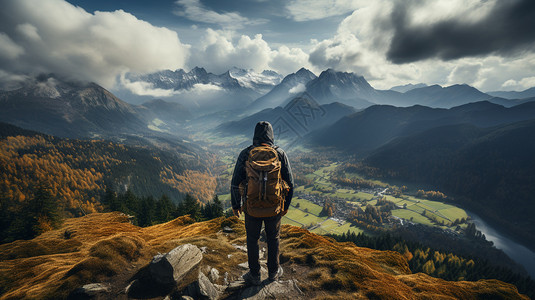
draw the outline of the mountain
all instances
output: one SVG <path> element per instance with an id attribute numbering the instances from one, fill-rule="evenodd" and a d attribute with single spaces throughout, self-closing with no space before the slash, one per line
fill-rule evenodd
<path id="1" fill-rule="evenodd" d="M 329 146 L 344 149 L 360 156 L 381 146 L 398 137 L 410 135 L 440 126 L 465 123 L 483 127 L 488 127 L 520 121 L 533 119 L 535 115 L 535 102 L 528 103 L 508 108 L 485 101 L 471 103 L 449 109 L 427 107 L 418 105 L 409 107 L 397 107 L 386 105 L 376 105 L 343 118 L 329 127 L 312 132 L 306 137 L 306 141 L 313 145 Z"/>
<path id="2" fill-rule="evenodd" d="M 241 250 L 245 242 L 243 238 L 245 231 L 244 223 L 236 218 L 220 218 L 203 222 L 195 222 L 187 216 L 178 218 L 167 223 L 141 228 L 129 223 L 128 216 L 114 212 L 102 214 L 95 213 L 79 218 L 66 219 L 60 228 L 45 233 L 29 241 L 18 241 L 0 246 L 0 274 L 3 298 L 16 299 L 27 297 L 45 299 L 65 299 L 78 288 L 88 284 L 99 282 L 109 286 L 109 290 L 98 295 L 98 299 L 129 298 L 162 299 L 169 295 L 192 295 L 192 291 L 209 291 L 213 299 L 260 299 L 275 298 L 310 299 L 318 297 L 345 299 L 361 298 L 374 299 L 427 299 L 431 298 L 458 299 L 530 299 L 525 295 L 521 295 L 515 286 L 501 281 L 485 279 L 477 281 L 447 281 L 429 276 L 423 273 L 412 274 L 406 258 L 398 252 L 374 250 L 336 241 L 331 238 L 322 237 L 295 226 L 285 225 L 281 227 L 281 265 L 285 273 L 281 280 L 274 282 L 264 281 L 260 287 L 241 286 L 236 280 L 247 271 L 239 265 L 247 261 L 247 254 Z M 177 247 L 186 247 L 191 250 L 187 257 L 196 258 L 190 268 L 180 269 L 186 275 L 176 279 L 171 288 L 150 282 L 148 268 L 156 253 L 168 253 Z"/>
<path id="3" fill-rule="evenodd" d="M 313 130 L 327 126 L 332 124 L 341 118 L 356 111 L 354 108 L 337 102 L 323 105 L 319 105 L 307 92 L 300 94 L 283 107 L 268 108 L 249 116 L 236 121 L 225 122 L 216 128 L 216 131 L 228 135 L 240 135 L 244 134 L 248 135 L 253 132 L 254 127 L 258 121 L 269 121 L 274 127 L 276 134 L 278 128 L 283 125 L 285 129 L 293 131 L 298 137 Z M 277 139 L 282 137 L 276 136 Z"/>
<path id="4" fill-rule="evenodd" d="M 491 96 L 509 99 L 515 99 L 534 98 L 535 96 L 535 87 L 520 91 L 521 92 L 511 91 L 498 91 L 488 92 L 487 94 L 491 95 Z"/>
<path id="5" fill-rule="evenodd" d="M 306 87 L 306 91 L 310 94 L 321 104 L 326 104 L 334 102 L 338 102 L 358 108 L 364 108 L 373 105 L 372 100 L 379 97 L 378 93 L 364 78 L 353 73 L 341 72 L 337 72 L 331 69 L 329 69 L 320 73 L 320 76 L 307 83 Z"/>
<path id="6" fill-rule="evenodd" d="M 197 178 L 210 181 L 210 176 L 202 176 L 209 167 L 210 157 L 202 148 L 191 143 L 174 143 L 171 150 L 157 148 L 146 143 L 141 146 L 118 144 L 109 141 L 66 139 L 22 129 L 12 125 L 0 122 L 0 189 L 23 203 L 23 199 L 29 199 L 39 183 L 49 182 L 53 191 L 53 196 L 61 198 L 63 209 L 70 213 L 79 212 L 77 204 L 82 204 L 86 211 L 98 211 L 100 197 L 107 187 L 117 191 L 130 190 L 141 196 L 160 196 L 165 193 L 175 201 L 180 200 L 188 190 L 193 189 L 189 184 Z M 205 202 L 204 196 L 196 196 Z"/>
<path id="7" fill-rule="evenodd" d="M 133 106 L 121 100 L 108 91 L 94 83 L 75 83 L 63 81 L 52 76 L 42 76 L 35 80 L 27 82 L 25 86 L 13 91 L 0 91 L 0 121 L 10 123 L 28 129 L 65 137 L 94 137 L 147 132 L 146 122 Z"/>
<path id="8" fill-rule="evenodd" d="M 261 73 L 257 73 L 252 70 L 248 70 L 240 69 L 235 67 L 231 69 L 230 68 L 229 73 L 231 77 L 236 79 L 242 87 L 249 88 L 255 91 L 259 94 L 263 95 L 267 93 L 282 81 L 283 76 L 274 71 L 269 70 L 265 70 Z"/>
<path id="9" fill-rule="evenodd" d="M 153 99 L 155 100 L 148 101 L 140 105 L 137 109 L 143 116 L 145 120 L 147 120 L 149 129 L 156 131 L 172 133 L 183 129 L 186 122 L 194 117 L 189 111 L 189 110 L 179 103 L 169 102 L 159 99 Z"/>
<path id="10" fill-rule="evenodd" d="M 400 93 L 404 93 L 406 92 L 414 89 L 427 87 L 427 85 L 423 83 L 418 83 L 420 84 L 410 84 L 395 86 L 390 89 L 390 90 L 395 91 Z"/>
<path id="11" fill-rule="evenodd" d="M 482 128 L 467 124 L 460 124 L 434 128 L 415 135 L 399 138 L 379 148 L 364 161 L 366 165 L 376 168 L 383 174 L 408 181 L 428 184 L 439 190 L 456 196 L 460 204 L 472 210 L 492 223 L 497 224 L 512 236 L 535 249 L 535 220 L 531 217 L 535 207 L 532 196 L 535 192 L 535 156 L 535 120 L 531 120 L 488 128 Z"/>
<path id="12" fill-rule="evenodd" d="M 175 71 L 165 70 L 147 74 L 134 74 L 128 73 L 125 77 L 126 85 L 137 84 L 146 87 L 142 92 L 146 96 L 140 96 L 131 92 L 128 88 L 118 89 L 118 93 L 124 98 L 137 103 L 149 100 L 157 96 L 169 102 L 178 102 L 197 115 L 205 114 L 223 110 L 230 110 L 241 109 L 249 104 L 255 99 L 263 95 L 280 82 L 281 76 L 273 71 L 265 71 L 261 73 L 235 68 L 219 75 L 208 72 L 203 68 L 196 67 L 188 72 L 181 69 Z"/>
<path id="13" fill-rule="evenodd" d="M 297 94 L 305 91 L 305 85 L 317 76 L 305 68 L 302 68 L 295 73 L 293 73 L 288 75 L 277 85 L 270 91 L 268 93 L 257 99 L 245 108 L 245 114 L 255 113 L 267 108 L 274 108 L 278 106 L 282 106 L 285 101 L 292 98 Z"/>
<path id="14" fill-rule="evenodd" d="M 405 105 L 412 105 L 417 104 L 431 107 L 446 108 L 462 105 L 468 103 L 486 100 L 493 98 L 489 95 L 481 92 L 473 87 L 464 84 L 462 85 L 454 85 L 447 87 L 442 87 L 438 85 L 434 85 L 426 87 L 413 89 L 404 93 L 400 99 L 400 104 Z"/>

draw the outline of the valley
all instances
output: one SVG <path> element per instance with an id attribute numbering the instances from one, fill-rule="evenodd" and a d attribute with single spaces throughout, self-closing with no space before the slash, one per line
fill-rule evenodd
<path id="1" fill-rule="evenodd" d="M 317 76 L 304 68 L 283 78 L 269 72 L 250 74 L 245 70 L 233 70 L 217 76 L 197 67 L 190 71 L 161 72 L 128 79 L 150 81 L 157 88 L 189 91 L 200 86 L 213 85 L 229 96 L 210 109 L 202 108 L 222 94 L 208 95 L 195 104 L 183 105 L 187 98 L 143 99 L 142 105 L 127 103 L 97 85 L 65 82 L 49 74 L 21 89 L 0 93 L 0 104 L 10 109 L 0 112 L 0 158 L 2 173 L 0 184 L 4 234 L 3 242 L 32 238 L 60 226 L 58 219 L 117 210 L 129 215 L 134 224 L 146 227 L 188 214 L 196 221 L 208 220 L 224 213 L 230 217 L 230 181 L 238 153 L 251 144 L 254 125 L 262 119 L 272 123 L 276 141 L 289 155 L 295 181 L 294 198 L 282 224 L 295 226 L 312 233 L 381 250 L 395 251 L 405 256 L 412 270 L 448 280 L 473 280 L 495 278 L 515 284 L 522 291 L 529 291 L 534 282 L 527 276 L 534 270 L 510 251 L 480 231 L 481 218 L 472 218 L 471 210 L 507 234 L 521 228 L 526 229 L 510 235 L 529 247 L 533 241 L 533 221 L 526 217 L 531 207 L 530 201 L 533 160 L 529 153 L 535 150 L 532 140 L 535 105 L 530 99 L 498 99 L 467 86 L 438 87 L 416 85 L 403 92 L 374 90 L 362 76 L 328 69 Z M 248 96 L 231 105 L 226 102 L 244 93 Z M 34 208 L 44 194 L 46 205 Z M 510 209 L 504 210 L 507 201 L 515 205 Z M 49 209 L 56 202 L 58 209 Z M 31 117 L 39 111 L 39 118 Z"/>

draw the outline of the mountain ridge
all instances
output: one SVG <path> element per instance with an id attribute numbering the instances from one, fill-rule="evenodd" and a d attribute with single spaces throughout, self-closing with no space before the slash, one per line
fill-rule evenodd
<path id="1" fill-rule="evenodd" d="M 14 297 L 65 298 L 71 291 L 85 284 L 95 282 L 109 282 L 115 297 L 124 295 L 126 287 L 136 278 L 136 273 L 146 265 L 156 253 L 166 253 L 177 246 L 189 243 L 206 250 L 200 264 L 200 273 L 215 267 L 220 272 L 227 272 L 230 280 L 237 278 L 244 272 L 237 265 L 247 260 L 246 254 L 235 247 L 245 243 L 243 222 L 233 217 L 194 223 L 187 215 L 166 223 L 144 228 L 140 228 L 129 223 L 127 215 L 116 213 L 92 214 L 79 218 L 67 219 L 61 228 L 47 232 L 32 240 L 1 245 L 0 274 L 5 288 L 2 298 Z M 340 243 L 293 226 L 283 225 L 281 229 L 281 264 L 286 271 L 284 279 L 297 278 L 306 298 L 323 297 L 327 296 L 349 298 L 414 298 L 445 297 L 456 298 L 505 297 L 509 299 L 529 299 L 524 295 L 519 294 L 515 286 L 496 280 L 463 281 L 451 282 L 431 277 L 422 273 L 411 274 L 406 258 L 397 252 L 381 251 L 358 247 L 351 243 Z M 197 279 L 183 278 L 179 285 L 184 287 Z M 36 277 L 31 273 L 40 268 L 40 276 Z M 225 226 L 231 229 L 230 233 L 221 232 Z M 72 232 L 67 240 L 64 232 Z M 221 279 L 213 282 L 223 284 Z M 32 251 L 21 252 L 25 248 Z"/>

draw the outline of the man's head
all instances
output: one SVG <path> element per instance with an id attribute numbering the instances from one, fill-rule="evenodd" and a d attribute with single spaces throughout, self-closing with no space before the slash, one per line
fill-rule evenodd
<path id="1" fill-rule="evenodd" d="M 269 122 L 265 121 L 261 121 L 256 124 L 254 134 L 253 141 L 253 145 L 257 146 L 263 143 L 269 144 L 271 147 L 274 143 L 274 135 L 272 126 Z"/>

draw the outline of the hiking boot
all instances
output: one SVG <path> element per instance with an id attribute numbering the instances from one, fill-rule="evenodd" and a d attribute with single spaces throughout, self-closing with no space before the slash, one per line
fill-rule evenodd
<path id="1" fill-rule="evenodd" d="M 246 284 L 258 286 L 261 282 L 261 278 L 260 275 L 253 275 L 250 271 L 248 272 L 242 276 L 243 280 L 247 283 Z"/>
<path id="2" fill-rule="evenodd" d="M 278 280 L 282 276 L 284 272 L 282 267 L 279 264 L 277 272 L 271 273 L 269 275 L 269 279 L 270 281 L 274 281 Z"/>

